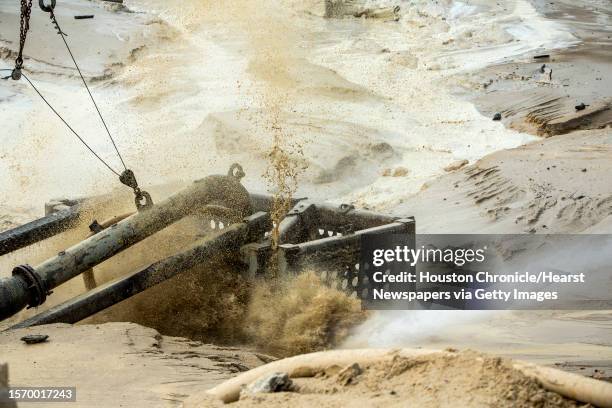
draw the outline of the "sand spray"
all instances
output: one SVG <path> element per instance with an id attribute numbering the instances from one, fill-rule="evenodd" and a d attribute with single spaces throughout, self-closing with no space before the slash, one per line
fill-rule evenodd
<path id="1" fill-rule="evenodd" d="M 364 319 L 358 301 L 324 285 L 312 270 L 298 276 L 280 277 L 253 282 L 241 278 L 237 265 L 220 263 L 212 268 L 194 268 L 87 319 L 81 323 L 102 323 L 112 321 L 131 321 L 155 328 L 163 334 L 231 344 L 252 344 L 281 355 L 325 349 L 335 346 L 348 334 L 349 328 Z M 289 73 L 289 67 L 299 55 L 298 39 L 288 22 L 279 16 L 273 2 L 254 3 L 246 1 L 233 2 L 230 7 L 216 5 L 210 1 L 176 2 L 176 10 L 183 28 L 167 37 L 165 41 L 181 41 L 180 31 L 195 31 L 204 20 L 224 21 L 231 17 L 232 24 L 244 31 L 249 39 L 253 56 L 248 67 L 254 86 L 246 91 L 260 106 L 259 113 L 253 119 L 259 127 L 271 133 L 271 143 L 267 157 L 267 168 L 262 175 L 275 197 L 271 214 L 275 227 L 271 235 L 274 249 L 278 244 L 278 226 L 290 208 L 305 161 L 301 160 L 302 148 L 292 140 L 292 135 L 285 130 L 284 118 L 291 105 L 295 80 Z M 179 251 L 193 241 L 197 223 L 187 219 L 171 226 L 96 267 L 95 272 L 99 285 L 119 277 Z M 47 241 L 36 248 L 36 259 L 48 257 L 84 238 L 89 233 L 87 226 L 93 216 L 103 218 L 96 207 L 77 229 L 79 235 L 51 240 L 52 244 L 44 251 Z M 28 316 L 18 315 L 22 319 L 84 292 L 82 277 L 77 277 L 58 289 L 45 306 L 28 312 Z M 167 78 L 164 64 L 149 66 L 151 78 Z M 104 212 L 110 216 L 125 212 L 125 208 L 114 208 Z"/>

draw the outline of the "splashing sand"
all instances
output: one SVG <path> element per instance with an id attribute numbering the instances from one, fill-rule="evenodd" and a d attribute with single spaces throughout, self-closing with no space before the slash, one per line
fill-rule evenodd
<path id="1" fill-rule="evenodd" d="M 83 323 L 100 323 L 112 321 L 126 321 L 138 323 L 155 329 L 165 335 L 177 336 L 210 342 L 229 344 L 243 343 L 246 339 L 242 329 L 245 308 L 249 300 L 249 284 L 225 265 L 220 264 L 214 267 L 205 269 L 197 267 L 182 273 L 166 281 L 108 309 L 88 319 Z"/>
<path id="2" fill-rule="evenodd" d="M 276 258 L 276 250 L 279 244 L 280 232 L 280 224 L 291 208 L 292 199 L 298 187 L 298 177 L 301 170 L 299 162 L 293 157 L 296 153 L 301 153 L 299 146 L 291 143 L 292 135 L 287 133 L 282 126 L 280 107 L 286 104 L 282 102 L 288 98 L 276 95 L 264 95 L 267 107 L 264 111 L 268 113 L 270 123 L 269 127 L 272 135 L 272 147 L 268 155 L 268 166 L 266 170 L 265 177 L 269 187 L 274 193 L 274 199 L 270 213 L 273 226 L 270 236 L 272 243 L 273 257 Z M 276 265 L 276 259 L 273 259 L 274 265 Z M 276 270 L 275 266 L 271 269 Z"/>
<path id="3" fill-rule="evenodd" d="M 255 343 L 275 354 L 284 356 L 333 348 L 347 336 L 352 327 L 366 318 L 366 314 L 361 309 L 359 300 L 352 298 L 341 292 L 324 285 L 314 272 L 306 272 L 292 279 L 259 284 L 255 288 L 248 308 L 247 321 L 247 332 Z"/>
<path id="4" fill-rule="evenodd" d="M 154 328 L 162 334 L 230 344 L 252 344 L 268 352 L 284 356 L 333 348 L 347 337 L 351 328 L 365 320 L 366 314 L 361 310 L 359 301 L 337 290 L 328 287 L 312 272 L 307 272 L 291 278 L 282 279 L 276 278 L 266 281 L 250 282 L 241 277 L 232 266 L 219 263 L 213 268 L 194 268 L 87 319 L 84 323 L 100 323 L 112 321 L 130 321 Z"/>

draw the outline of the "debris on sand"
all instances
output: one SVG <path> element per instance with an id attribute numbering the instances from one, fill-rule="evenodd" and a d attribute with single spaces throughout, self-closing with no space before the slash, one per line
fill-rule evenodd
<path id="1" fill-rule="evenodd" d="M 47 341 L 49 337 L 48 335 L 42 335 L 34 334 L 32 335 L 28 335 L 24 336 L 19 339 L 29 345 L 34 344 L 43 343 Z"/>
<path id="2" fill-rule="evenodd" d="M 148 408 L 168 406 L 168 401 L 176 401 L 169 406 L 178 406 L 186 396 L 235 376 L 237 372 L 245 371 L 272 361 L 270 357 L 242 348 L 213 345 L 179 337 L 162 336 L 155 330 L 131 323 L 115 323 L 88 325 L 55 324 L 0 332 L 0 395 L 7 374 L 5 362 L 10 369 L 10 384 L 14 386 L 63 384 L 75 387 L 80 392 L 77 402 L 69 405 L 76 407 L 113 407 Z M 23 345 L 19 339 L 28 335 L 39 333 L 42 328 L 52 341 L 30 346 Z M 5 403 L 0 396 L 0 407 L 9 408 Z M 46 383 L 45 379 L 52 379 L 52 384 Z M 25 402 L 18 407 L 29 405 Z"/>
<path id="3" fill-rule="evenodd" d="M 248 385 L 242 390 L 241 394 L 245 395 L 249 394 L 270 393 L 289 391 L 292 387 L 292 382 L 287 373 L 276 372 L 261 378 Z"/>
<path id="4" fill-rule="evenodd" d="M 592 106 L 582 103 L 574 107 L 575 112 L 570 112 L 569 109 L 562 113 L 548 118 L 540 116 L 534 113 L 527 116 L 527 119 L 538 126 L 538 133 L 539 135 L 548 137 L 561 134 L 565 134 L 575 130 L 604 128 L 612 123 L 612 100 L 608 99 L 603 101 L 596 102 Z"/>
<path id="5" fill-rule="evenodd" d="M 330 18 L 339 18 L 347 16 L 350 16 L 358 18 L 369 18 L 389 20 L 398 21 L 400 17 L 400 6 L 383 6 L 383 5 L 372 7 L 367 1 L 361 0 L 325 0 L 325 17 Z"/>

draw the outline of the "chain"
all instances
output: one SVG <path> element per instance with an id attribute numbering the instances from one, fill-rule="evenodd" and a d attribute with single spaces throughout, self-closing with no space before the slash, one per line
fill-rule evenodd
<path id="1" fill-rule="evenodd" d="M 28 31 L 32 5 L 32 0 L 21 0 L 20 30 L 20 45 L 18 55 L 15 61 L 15 68 L 12 73 L 11 77 L 16 80 L 20 79 L 21 75 L 21 71 L 23 64 L 23 52 L 25 45 Z"/>
<path id="2" fill-rule="evenodd" d="M 21 6 L 20 29 L 20 46 L 18 56 L 16 59 L 16 68 L 20 69 L 23 64 L 23 51 L 25 46 L 27 35 L 29 28 L 29 23 L 31 12 L 32 4 L 32 0 L 21 0 Z"/>
<path id="3" fill-rule="evenodd" d="M 21 0 L 20 33 L 20 46 L 18 56 L 15 62 L 15 66 L 10 77 L 14 80 L 19 80 L 23 76 L 36 92 L 48 106 L 77 138 L 84 144 L 86 148 L 112 172 L 119 177 L 120 182 L 133 189 L 135 197 L 135 205 L 139 211 L 153 207 L 153 202 L 149 193 L 140 189 L 136 180 L 134 173 L 128 169 L 92 94 L 71 50 L 65 37 L 67 35 L 61 29 L 54 12 L 56 0 L 51 0 L 50 4 L 46 5 L 44 0 L 39 0 L 39 6 L 45 12 L 49 13 L 51 21 L 61 38 L 72 60 L 86 90 L 107 133 L 125 170 L 120 174 L 116 171 L 93 150 L 85 141 L 66 121 L 53 107 L 49 102 L 35 86 L 28 77 L 21 72 L 23 65 L 23 48 L 24 50 L 29 24 L 32 4 L 32 0 Z"/>

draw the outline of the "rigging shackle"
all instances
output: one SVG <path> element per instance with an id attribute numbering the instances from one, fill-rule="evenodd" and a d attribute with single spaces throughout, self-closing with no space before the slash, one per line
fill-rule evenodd
<path id="1" fill-rule="evenodd" d="M 139 190 L 141 189 L 136 189 L 135 192 L 135 204 L 138 212 L 139 211 L 145 210 L 152 207 L 153 205 L 153 201 L 151 196 L 148 192 L 144 191 Z"/>
<path id="2" fill-rule="evenodd" d="M 54 9 L 56 4 L 56 0 L 51 0 L 50 5 L 46 5 L 44 0 L 39 0 L 39 6 L 43 12 L 52 13 Z"/>
<path id="3" fill-rule="evenodd" d="M 151 197 L 149 193 L 140 189 L 137 182 L 134 172 L 130 169 L 126 169 L 120 176 L 119 179 L 121 183 L 133 189 L 135 196 L 135 204 L 138 211 L 141 211 L 149 208 L 153 206 L 153 202 Z"/>

